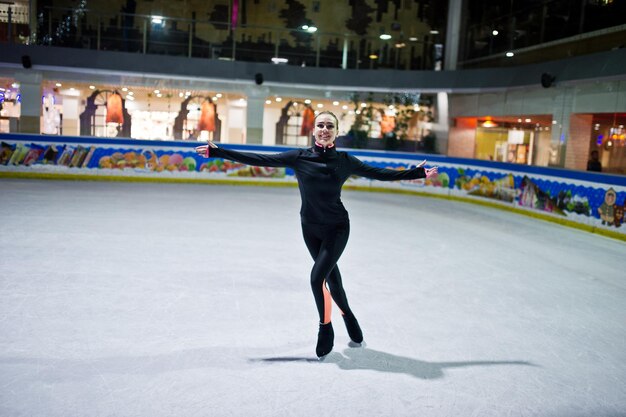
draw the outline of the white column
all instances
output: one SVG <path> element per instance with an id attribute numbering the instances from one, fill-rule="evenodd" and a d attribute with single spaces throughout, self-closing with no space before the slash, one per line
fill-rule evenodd
<path id="1" fill-rule="evenodd" d="M 40 130 L 42 103 L 42 81 L 43 77 L 40 72 L 29 70 L 15 72 L 15 79 L 20 85 L 19 89 L 21 98 L 19 130 L 20 133 L 34 133 L 39 134 Z"/>
<path id="2" fill-rule="evenodd" d="M 443 154 L 447 154 L 448 150 L 448 140 L 450 127 L 449 126 L 449 113 L 448 94 L 444 92 L 437 93 L 436 111 L 437 113 L 437 122 L 433 124 L 433 131 L 436 135 L 435 150 L 438 153 Z"/>
<path id="3" fill-rule="evenodd" d="M 269 90 L 267 87 L 257 86 L 252 86 L 246 89 L 247 95 L 246 128 L 246 143 L 257 144 L 261 144 L 263 141 L 263 121 L 264 107 L 266 98 L 269 94 Z"/>
<path id="4" fill-rule="evenodd" d="M 446 42 L 444 46 L 445 53 L 444 54 L 444 70 L 455 70 L 457 66 L 459 50 L 459 45 L 461 33 L 461 19 L 463 0 L 449 0 L 448 9 L 448 15 L 446 37 Z"/>
<path id="5" fill-rule="evenodd" d="M 550 150 L 549 166 L 564 167 L 565 161 L 565 151 L 569 135 L 570 119 L 573 108 L 575 91 L 571 88 L 563 88 L 556 96 L 554 100 L 554 107 L 553 120 Z"/>

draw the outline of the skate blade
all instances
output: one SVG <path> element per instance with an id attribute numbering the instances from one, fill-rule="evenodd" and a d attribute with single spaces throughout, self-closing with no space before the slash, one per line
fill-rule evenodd
<path id="1" fill-rule="evenodd" d="M 348 344 L 348 346 L 352 348 L 356 348 L 365 347 L 366 345 L 365 341 L 361 342 L 362 343 L 357 343 L 353 341 L 350 341 Z"/>

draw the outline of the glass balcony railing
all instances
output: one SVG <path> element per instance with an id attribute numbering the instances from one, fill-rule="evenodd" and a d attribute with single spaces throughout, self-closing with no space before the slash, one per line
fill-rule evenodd
<path id="1" fill-rule="evenodd" d="M 545 0 L 538 2 L 518 2 L 512 6 L 483 7 L 476 16 L 467 16 L 467 30 L 462 31 L 459 60 L 461 64 L 497 55 L 504 56 L 507 52 L 546 44 L 555 41 L 565 41 L 569 38 L 580 44 L 583 39 L 578 35 L 593 34 L 598 40 L 594 44 L 590 42 L 574 50 L 570 48 L 569 54 L 580 54 L 609 49 L 623 45 L 624 33 L 626 32 L 625 3 L 611 0 L 591 0 L 580 2 L 557 0 Z M 508 13 L 502 13 L 505 9 L 509 9 Z M 542 58 L 546 60 L 550 56 Z"/>
<path id="2" fill-rule="evenodd" d="M 97 13 L 87 10 L 60 8 L 44 8 L 37 18 L 37 29 L 26 41 L 35 44 L 101 50 L 240 61 L 250 61 L 291 65 L 351 69 L 376 69 L 423 70 L 435 68 L 435 39 L 431 36 L 404 38 L 399 33 L 389 39 L 345 33 L 333 33 L 301 28 L 289 28 L 241 24 L 235 27 L 227 20 L 221 21 L 175 18 L 122 13 L 110 14 Z M 9 42 L 15 42 L 16 38 L 10 38 Z"/>

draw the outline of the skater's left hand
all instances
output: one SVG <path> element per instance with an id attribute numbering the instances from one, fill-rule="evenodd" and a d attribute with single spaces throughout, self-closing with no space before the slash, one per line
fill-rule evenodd
<path id="1" fill-rule="evenodd" d="M 217 148 L 217 146 L 213 142 L 209 140 L 207 144 L 208 145 L 205 145 L 199 146 L 195 148 L 196 153 L 202 156 L 207 157 L 209 156 L 209 148 Z"/>
<path id="2" fill-rule="evenodd" d="M 431 168 L 425 168 L 426 178 L 429 178 L 438 174 L 438 168 L 439 167 L 435 166 Z M 422 167 L 426 164 L 426 160 L 424 160 L 418 164 L 417 167 Z"/>

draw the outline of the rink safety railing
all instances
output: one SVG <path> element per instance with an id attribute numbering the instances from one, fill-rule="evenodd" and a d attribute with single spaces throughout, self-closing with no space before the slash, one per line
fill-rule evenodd
<path id="1" fill-rule="evenodd" d="M 503 209 L 626 241 L 626 227 L 623 223 L 626 206 L 626 177 L 613 175 L 433 155 L 357 150 L 347 150 L 352 154 L 370 165 L 397 170 L 409 169 L 424 159 L 428 160 L 427 166 L 439 166 L 439 173 L 435 178 L 395 182 L 384 182 L 354 177 L 345 182 L 345 189 L 412 194 L 450 199 Z M 203 158 L 195 153 L 194 148 L 200 142 L 178 141 L 154 141 L 126 139 L 10 134 L 1 133 L 0 138 L 0 178 L 23 178 L 89 180 L 176 182 L 245 185 L 296 186 L 294 171 L 288 168 L 253 167 L 217 158 Z M 226 148 L 251 152 L 270 153 L 280 152 L 292 148 L 272 146 L 222 144 Z"/>

